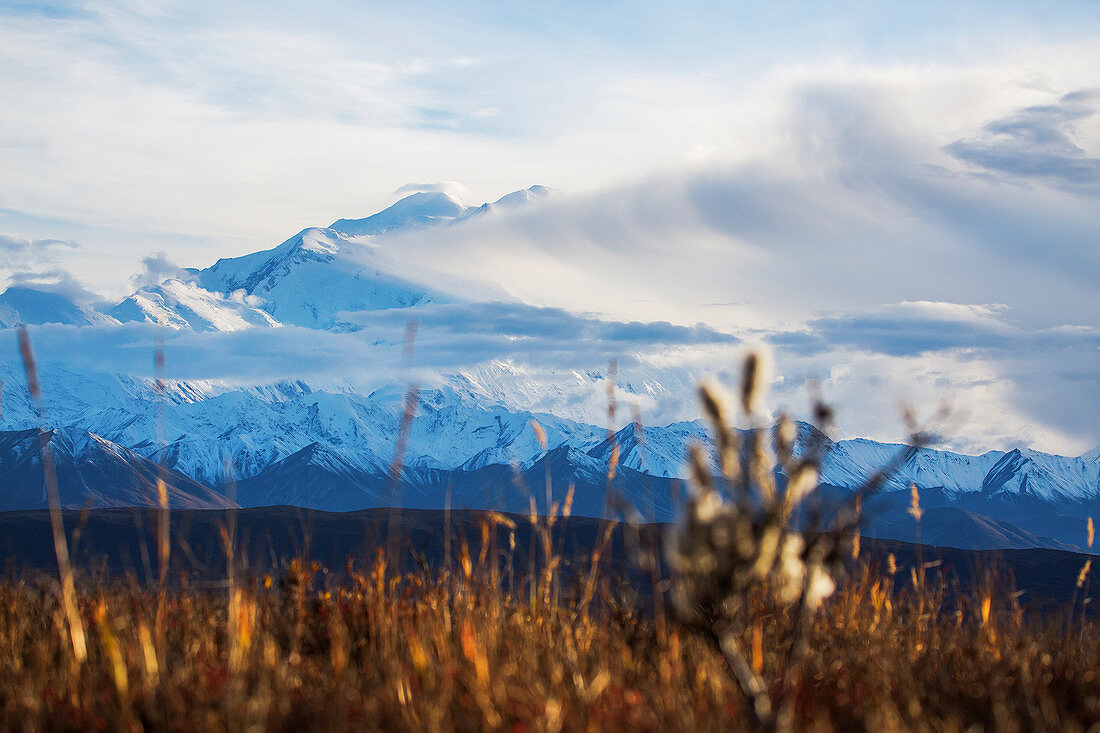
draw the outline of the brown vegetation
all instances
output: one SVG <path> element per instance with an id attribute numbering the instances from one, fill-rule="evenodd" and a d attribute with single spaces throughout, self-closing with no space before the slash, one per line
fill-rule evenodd
<path id="1" fill-rule="evenodd" d="M 643 614 L 604 587 L 589 604 L 583 593 L 554 592 L 554 574 L 543 574 L 509 594 L 505 581 L 477 564 L 478 551 L 460 551 L 455 572 L 394 575 L 380 554 L 377 564 L 335 581 L 321 569 L 295 564 L 281 581 L 256 578 L 222 591 L 171 589 L 161 602 L 155 589 L 106 584 L 80 589 L 76 605 L 87 629 L 87 659 L 82 664 L 73 652 L 60 595 L 46 586 L 0 584 L 0 725 L 7 729 L 314 730 L 364 729 L 659 730 L 747 728 L 754 718 L 726 660 L 708 635 L 682 629 L 657 610 Z M 773 697 L 792 699 L 795 728 L 820 730 L 995 730 L 1084 730 L 1100 718 L 1100 646 L 1096 623 L 1034 620 L 988 593 L 949 603 L 935 587 L 893 589 L 894 579 L 868 572 L 842 586 L 814 615 L 806 636 L 809 649 L 793 671 L 783 667 L 798 624 L 793 609 L 754 595 L 745 600 L 738 641 Z"/>

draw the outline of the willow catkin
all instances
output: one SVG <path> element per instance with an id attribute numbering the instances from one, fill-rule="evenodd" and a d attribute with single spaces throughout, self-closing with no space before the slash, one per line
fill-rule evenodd
<path id="1" fill-rule="evenodd" d="M 720 470 L 727 481 L 735 484 L 740 478 L 740 466 L 738 460 L 738 454 L 740 447 L 740 439 L 736 431 L 731 428 L 726 416 L 722 401 L 715 390 L 710 386 L 704 384 L 699 387 L 700 397 L 704 412 L 711 424 L 715 437 Z"/>

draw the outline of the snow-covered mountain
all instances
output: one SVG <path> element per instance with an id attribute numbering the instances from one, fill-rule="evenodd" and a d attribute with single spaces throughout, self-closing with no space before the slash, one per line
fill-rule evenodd
<path id="1" fill-rule="evenodd" d="M 344 326 L 340 314 L 414 306 L 444 300 L 430 288 L 382 269 L 376 255 L 379 237 L 405 230 L 455 223 L 474 215 L 511 212 L 551 194 L 546 186 L 533 186 L 478 206 L 467 206 L 446 193 L 413 193 L 379 213 L 360 219 L 341 219 L 327 228 L 307 228 L 273 249 L 221 260 L 202 270 L 187 270 L 193 275 L 187 279 L 172 278 L 143 287 L 104 313 L 55 291 L 25 286 L 12 286 L 0 295 L 0 329 L 22 324 L 111 325 L 120 322 L 147 322 L 174 329 L 202 331 L 229 331 L 285 324 L 324 329 Z"/>
<path id="2" fill-rule="evenodd" d="M 544 509 L 547 478 L 555 500 L 576 485 L 575 514 L 599 515 L 607 496 L 620 497 L 647 519 L 668 520 L 675 514 L 688 443 L 708 440 L 706 425 L 697 419 L 642 426 L 618 424 L 611 435 L 603 425 L 610 374 L 587 364 L 533 374 L 507 358 L 486 358 L 422 380 L 403 453 L 401 481 L 395 484 L 389 470 L 399 447 L 409 373 L 401 372 L 354 383 L 337 379 L 169 381 L 159 397 L 146 378 L 94 368 L 75 368 L 57 357 L 39 364 L 48 422 L 63 475 L 65 502 L 101 506 L 145 503 L 157 464 L 168 470 L 179 505 L 219 505 L 231 491 L 243 505 L 288 504 L 324 509 L 356 509 L 393 503 L 426 509 L 451 505 L 525 511 L 532 496 Z M 357 338 L 372 349 L 401 347 L 372 317 L 389 315 L 397 324 L 446 309 L 447 327 L 468 330 L 471 350 L 491 328 L 462 320 L 487 316 L 492 310 L 469 308 L 394 269 L 394 258 L 380 256 L 402 230 L 461 225 L 475 216 L 510 216 L 551 193 L 536 185 L 481 206 L 469 206 L 444 193 L 414 193 L 372 217 L 339 220 L 327 228 L 308 228 L 270 250 L 227 259 L 142 288 L 104 314 L 56 293 L 13 287 L 0 296 L 0 328 L 23 322 L 109 327 L 131 322 L 150 323 L 186 332 L 213 332 L 189 343 L 224 343 L 251 329 L 238 348 L 250 348 L 255 336 L 282 339 L 322 329 L 326 338 Z M 899 537 L 914 530 L 906 522 L 910 483 L 919 487 L 923 505 L 953 529 L 927 535 L 948 543 L 950 532 L 976 532 L 1006 546 L 1081 544 L 1086 517 L 1100 513 L 1100 449 L 1072 459 L 1022 449 L 974 456 L 924 449 L 896 472 L 872 503 L 879 519 L 872 529 Z M 0 359 L 0 480 L 0 510 L 42 506 L 41 467 L 34 464 L 37 420 L 14 349 Z M 889 462 L 901 447 L 858 438 L 833 443 L 821 474 L 824 496 L 844 496 Z M 635 365 L 613 384 L 618 394 L 653 403 L 670 396 L 692 404 L 698 376 L 688 368 Z M 557 313 L 537 327 L 567 334 L 596 321 Z M 610 495 L 606 468 L 616 448 L 620 459 Z M 147 348 L 138 327 L 135 348 Z M 447 346 L 465 350 L 463 338 Z"/>
<path id="3" fill-rule="evenodd" d="M 355 240 L 333 229 L 311 228 L 304 230 L 272 250 L 221 260 L 199 273 L 198 280 L 205 289 L 220 292 L 241 293 L 262 303 L 261 307 L 277 321 L 309 328 L 331 328 L 338 325 L 340 313 L 410 307 L 438 299 L 429 289 L 380 270 L 372 257 L 377 244 Z"/>
<path id="4" fill-rule="evenodd" d="M 334 392 L 314 390 L 302 382 L 232 389 L 219 385 L 171 382 L 167 401 L 155 402 L 152 385 L 144 381 L 105 375 L 86 376 L 45 365 L 41 368 L 46 414 L 53 425 L 79 426 L 211 485 L 222 481 L 224 460 L 228 457 L 234 478 L 249 478 L 267 466 L 315 443 L 340 453 L 351 463 L 362 468 L 388 467 L 396 450 L 405 396 L 400 388 L 383 388 L 365 396 L 352 391 Z M 586 449 L 604 438 L 605 430 L 547 414 L 511 409 L 499 404 L 485 403 L 453 388 L 421 391 L 406 448 L 406 464 L 417 468 L 448 469 L 531 462 L 539 452 L 539 442 L 530 424 L 535 419 L 542 425 L 551 448 L 567 443 Z M 34 423 L 35 414 L 16 367 L 0 364 L 4 408 L 0 428 L 15 429 Z M 164 437 L 163 447 L 157 442 L 158 434 Z"/>
<path id="5" fill-rule="evenodd" d="M 481 208 L 487 207 L 491 209 L 508 209 L 523 206 L 530 203 L 535 202 L 550 196 L 553 194 L 553 189 L 540 185 L 536 185 L 529 188 L 517 191 L 507 194 L 491 204 L 484 204 Z"/>
<path id="6" fill-rule="evenodd" d="M 1100 497 L 1100 465 L 1084 456 L 1075 458 L 1052 455 L 1026 449 L 1015 449 L 1009 452 L 991 451 L 978 456 L 963 455 L 946 451 L 922 450 L 887 480 L 889 490 L 903 491 L 912 483 L 920 487 L 937 488 L 952 497 L 976 493 L 986 497 L 1009 496 L 1028 496 L 1050 502 L 1084 502 Z M 835 443 L 822 470 L 822 481 L 831 485 L 848 487 L 856 485 L 886 463 L 903 446 L 880 443 L 863 438 Z"/>
<path id="7" fill-rule="evenodd" d="M 330 328 L 341 325 L 340 313 L 411 307 L 445 299 L 430 288 L 382 269 L 375 255 L 381 245 L 375 240 L 383 235 L 411 229 L 457 223 L 475 214 L 496 210 L 511 211 L 549 195 L 550 189 L 541 185 L 506 195 L 496 202 L 470 208 L 444 192 L 421 192 L 407 196 L 383 211 L 362 219 L 340 219 L 327 228 L 308 228 L 271 250 L 221 260 L 197 274 L 200 284 L 208 290 L 225 293 L 241 292 L 262 302 L 262 308 L 279 322 L 313 328 Z"/>
<path id="8" fill-rule="evenodd" d="M 90 306 L 76 301 L 61 293 L 24 286 L 13 286 L 6 289 L 0 296 L 0 328 L 9 328 L 24 324 L 57 324 L 83 326 L 88 325 L 105 325 L 118 324 L 115 319 L 97 311 Z"/>
<path id="9" fill-rule="evenodd" d="M 140 380 L 65 374 L 46 366 L 42 369 L 48 419 L 54 425 L 89 432 L 142 458 L 155 461 L 205 486 L 226 488 L 225 462 L 245 504 L 284 503 L 331 509 L 385 505 L 391 463 L 397 450 L 405 396 L 400 388 L 383 388 L 365 396 L 353 391 L 322 391 L 301 382 L 233 389 L 223 385 L 171 383 L 167 400 L 157 406 L 150 385 Z M 516 475 L 525 476 L 533 496 L 546 481 L 534 466 L 551 466 L 553 482 L 562 492 L 571 482 L 585 488 L 587 503 L 601 509 L 605 476 L 613 445 L 619 445 L 624 497 L 646 516 L 667 521 L 675 512 L 669 491 L 685 475 L 684 456 L 688 443 L 708 440 L 705 423 L 692 421 L 640 428 L 630 424 L 610 436 L 603 427 L 489 403 L 455 383 L 420 393 L 405 449 L 403 501 L 421 508 L 442 507 L 448 484 L 467 505 L 491 506 L 484 497 L 492 495 L 505 502 L 520 501 L 506 492 Z M 925 508 L 956 507 L 1065 544 L 1081 544 L 1085 518 L 1100 511 L 1100 464 L 1083 457 L 1067 458 L 1032 451 L 990 452 L 976 457 L 926 448 L 900 467 L 871 505 L 880 516 L 879 527 L 904 521 L 911 482 L 919 487 Z M 903 447 L 858 438 L 833 443 L 822 471 L 822 484 L 843 491 L 855 490 Z M 34 421 L 32 408 L 14 370 L 3 371 L 5 408 L 0 427 L 14 431 Z M 531 421 L 538 421 L 547 442 L 545 451 Z M 502 481 L 505 486 L 489 489 L 491 481 Z"/>

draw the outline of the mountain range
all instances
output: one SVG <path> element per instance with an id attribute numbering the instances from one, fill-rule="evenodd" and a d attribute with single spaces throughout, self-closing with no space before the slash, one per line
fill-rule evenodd
<path id="1" fill-rule="evenodd" d="M 654 426 L 616 423 L 611 433 L 587 412 L 565 409 L 613 384 L 626 396 L 680 391 L 689 399 L 696 376 L 685 370 L 620 378 L 590 365 L 559 369 L 551 382 L 527 375 L 506 360 L 492 360 L 436 375 L 415 391 L 406 389 L 411 377 L 399 369 L 367 388 L 338 380 L 168 380 L 158 392 L 147 375 L 74 367 L 57 358 L 41 365 L 46 433 L 40 434 L 38 412 L 22 384 L 21 367 L 12 355 L 1 359 L 0 510 L 36 509 L 46 505 L 38 443 L 44 434 L 57 464 L 62 501 L 68 508 L 148 505 L 158 476 L 168 484 L 173 505 L 192 508 L 289 505 L 334 512 L 395 505 L 429 510 L 449 506 L 526 512 L 532 500 L 545 511 L 547 491 L 558 502 L 573 485 L 575 514 L 600 517 L 610 496 L 652 522 L 673 519 L 682 493 L 686 445 L 709 440 L 702 420 L 685 420 Z M 458 225 L 479 216 L 508 216 L 553 197 L 549 188 L 538 185 L 474 207 L 441 192 L 418 192 L 371 216 L 305 229 L 272 249 L 216 262 L 140 288 L 116 305 L 96 306 L 59 292 L 20 284 L 0 294 L 0 329 L 24 323 L 108 330 L 143 324 L 185 333 L 228 334 L 280 329 L 359 335 L 380 349 L 401 347 L 391 332 L 379 332 L 362 314 L 393 315 L 395 322 L 437 312 L 462 300 L 393 267 L 394 258 L 381 256 L 399 233 Z M 1084 549 L 1087 517 L 1100 514 L 1100 451 L 1070 458 L 1019 448 L 974 456 L 924 449 L 898 471 L 868 507 L 869 535 L 973 549 L 1038 547 Z M 821 477 L 823 498 L 838 499 L 857 488 L 901 447 L 857 438 L 832 443 Z M 925 513 L 919 525 L 909 515 L 910 484 L 917 486 Z M 609 484 L 607 467 L 616 445 L 619 464 Z M 404 414 L 411 405 L 416 413 L 403 437 Z M 401 457 L 399 478 L 390 475 L 395 456 Z"/>

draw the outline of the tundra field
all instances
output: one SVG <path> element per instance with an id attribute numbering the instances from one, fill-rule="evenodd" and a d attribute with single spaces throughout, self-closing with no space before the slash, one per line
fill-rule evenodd
<path id="1" fill-rule="evenodd" d="M 673 610 L 667 581 L 644 583 L 652 530 L 633 543 L 627 527 L 574 518 L 558 522 L 488 513 L 458 518 L 446 543 L 435 526 L 413 513 L 402 531 L 437 540 L 425 551 L 388 550 L 404 559 L 398 569 L 385 549 L 368 559 L 332 569 L 302 558 L 281 562 L 278 572 L 242 571 L 245 553 L 217 572 L 168 574 L 162 585 L 117 573 L 77 571 L 71 623 L 56 579 L 30 571 L 0 583 L 0 719 L 7 730 L 626 730 L 750 730 L 761 726 L 711 624 L 682 622 Z M 1074 578 L 1079 556 L 1064 553 L 1059 581 L 1067 595 L 1056 608 L 1028 610 L 1023 596 L 977 571 L 962 585 L 939 562 L 916 559 L 929 549 L 866 542 L 860 561 L 848 561 L 845 576 L 801 632 L 798 611 L 759 586 L 745 591 L 736 643 L 772 700 L 787 702 L 790 717 L 783 725 L 798 730 L 1088 731 L 1100 718 L 1100 639 Z M 993 562 L 976 553 L 957 566 Z M 800 638 L 808 645 L 805 654 L 791 655 Z M 586 541 L 596 552 L 573 551 Z M 227 517 L 225 540 L 236 525 Z"/>

